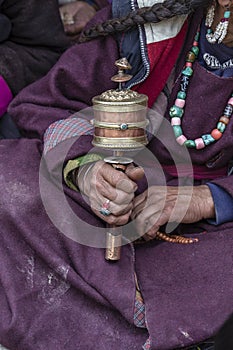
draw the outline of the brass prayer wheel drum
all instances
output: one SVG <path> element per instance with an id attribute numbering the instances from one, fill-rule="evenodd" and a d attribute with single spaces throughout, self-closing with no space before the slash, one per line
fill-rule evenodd
<path id="1" fill-rule="evenodd" d="M 93 145 L 98 147 L 112 149 L 118 149 L 122 150 L 127 149 L 136 149 L 141 148 L 147 144 L 148 142 L 145 130 L 148 122 L 147 117 L 146 119 L 148 98 L 146 95 L 138 93 L 129 89 L 122 89 L 120 88 L 116 90 L 110 90 L 103 92 L 100 96 L 95 96 L 92 100 L 94 115 L 93 123 L 94 127 L 94 132 Z M 111 79 L 121 83 L 130 80 L 131 76 L 122 72 L 122 59 L 116 62 L 116 64 L 120 69 L 117 75 Z"/>
<path id="2" fill-rule="evenodd" d="M 146 95 L 138 94 L 137 92 L 129 90 L 109 90 L 100 95 L 93 98 L 92 103 L 93 103 L 94 117 L 93 124 L 95 128 L 93 144 L 98 147 L 120 149 L 135 149 L 147 144 L 147 139 L 145 129 L 148 122 L 146 118 L 147 108 L 147 101 L 148 99 Z"/>

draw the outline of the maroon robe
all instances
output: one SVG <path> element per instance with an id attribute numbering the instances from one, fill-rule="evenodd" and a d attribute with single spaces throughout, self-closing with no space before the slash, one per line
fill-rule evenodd
<path id="1" fill-rule="evenodd" d="M 0 255 L 2 288 L 1 293 L 0 343 L 15 350 L 49 349 L 104 349 L 140 349 L 150 334 L 153 349 L 166 350 L 199 342 L 214 335 L 217 330 L 233 310 L 233 289 L 232 256 L 233 247 L 232 222 L 216 227 L 205 222 L 189 225 L 181 225 L 176 229 L 181 233 L 192 233 L 192 237 L 199 237 L 199 243 L 191 245 L 177 245 L 155 241 L 141 246 L 127 244 L 122 247 L 122 259 L 116 264 L 108 264 L 104 259 L 104 250 L 96 247 L 104 238 L 103 231 L 104 223 L 94 215 L 82 196 L 64 186 L 66 196 L 61 197 L 62 153 L 69 148 L 68 159 L 84 154 L 91 149 L 92 135 L 82 135 L 72 147 L 76 137 L 65 140 L 49 151 L 41 161 L 41 140 L 27 139 L 2 141 L 0 154 L 2 202 L 1 248 Z M 24 91 L 14 102 L 10 111 L 26 134 L 32 137 L 42 135 L 49 124 L 57 120 L 66 118 L 76 111 L 89 105 L 91 97 L 113 86 L 109 79 L 114 73 L 113 63 L 118 54 L 117 44 L 111 37 L 76 46 L 67 51 L 48 76 Z M 194 117 L 184 116 L 183 129 L 193 137 L 211 129 L 219 116 L 228 98 L 232 79 L 226 81 L 211 75 L 210 80 L 206 79 L 207 72 L 196 66 L 187 102 L 187 110 L 191 105 Z M 232 120 L 221 141 L 201 151 L 193 150 L 189 154 L 196 165 L 211 164 L 213 168 L 227 165 L 233 154 Z M 159 130 L 158 138 L 154 138 L 148 146 L 154 156 L 166 164 L 173 162 L 164 146 L 172 150 L 176 158 L 184 161 L 182 147 L 177 144 L 169 128 L 164 123 Z M 135 294 L 134 270 L 137 274 L 145 304 L 148 330 L 136 328 L 133 321 Z M 233 185 L 229 176 L 214 181 L 233 194 Z M 77 226 L 69 210 L 69 205 L 80 219 Z M 207 114 L 215 118 L 201 118 L 209 100 Z M 86 238 L 93 247 L 80 244 Z M 192 40 L 198 23 L 191 27 Z M 177 180 L 167 176 L 168 185 Z M 105 19 L 105 9 L 100 15 L 99 20 Z M 153 178 L 159 183 L 160 179 L 156 177 L 153 169 Z M 81 60 L 88 54 L 91 60 Z M 199 97 L 206 93 L 206 100 Z M 54 222 L 61 226 L 56 229 Z"/>

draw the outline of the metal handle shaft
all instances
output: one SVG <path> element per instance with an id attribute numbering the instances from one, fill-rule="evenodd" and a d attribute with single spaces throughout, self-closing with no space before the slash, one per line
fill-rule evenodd
<path id="1" fill-rule="evenodd" d="M 122 233 L 122 227 L 119 227 L 114 225 L 110 225 L 107 229 L 106 238 L 106 244 L 105 259 L 109 261 L 118 261 L 120 258 L 121 253 Z M 115 151 L 113 157 L 108 157 L 104 159 L 105 162 L 110 164 L 116 169 L 120 171 L 124 171 L 127 165 L 131 164 L 134 161 L 130 158 L 123 157 L 123 152 L 121 151 Z"/>

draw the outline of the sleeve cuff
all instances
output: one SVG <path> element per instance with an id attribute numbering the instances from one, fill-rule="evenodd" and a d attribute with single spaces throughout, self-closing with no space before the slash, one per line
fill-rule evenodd
<path id="1" fill-rule="evenodd" d="M 0 76 L 0 112 L 0 117 L 5 114 L 5 113 L 7 110 L 9 104 L 13 98 L 11 91 L 8 85 L 2 76 Z"/>
<path id="2" fill-rule="evenodd" d="M 207 220 L 210 224 L 217 225 L 218 225 L 222 224 L 226 222 L 233 221 L 233 198 L 229 193 L 219 186 L 215 184 L 211 183 L 207 183 L 207 184 L 210 190 L 214 201 L 215 209 L 215 215 L 216 213 L 215 219 L 211 219 Z"/>
<path id="3" fill-rule="evenodd" d="M 78 168 L 83 165 L 100 160 L 104 159 L 103 158 L 101 155 L 95 154 L 86 154 L 88 155 L 78 157 L 78 158 L 71 160 L 68 161 L 63 171 L 64 180 L 67 186 L 72 189 L 76 191 L 78 191 L 78 189 L 72 181 L 71 177 L 71 173 L 74 169 Z"/>

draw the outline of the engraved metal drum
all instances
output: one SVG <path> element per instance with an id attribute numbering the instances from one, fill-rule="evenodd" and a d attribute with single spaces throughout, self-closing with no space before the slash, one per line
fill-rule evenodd
<path id="1" fill-rule="evenodd" d="M 94 120 L 92 121 L 95 128 L 94 134 L 93 145 L 98 147 L 112 149 L 136 149 L 141 148 L 147 144 L 148 142 L 145 130 L 148 122 L 146 117 L 147 111 L 147 104 L 148 98 L 147 96 L 128 89 L 124 89 L 122 90 L 109 90 L 92 99 L 94 114 Z"/>

